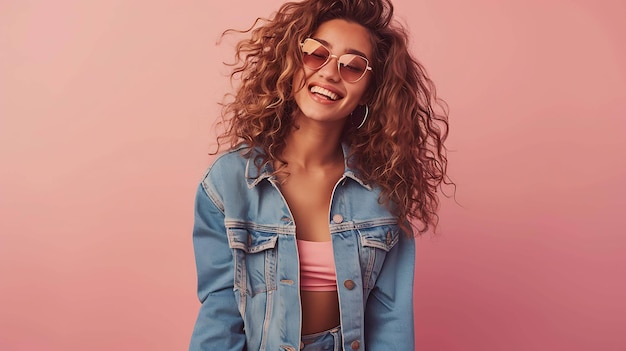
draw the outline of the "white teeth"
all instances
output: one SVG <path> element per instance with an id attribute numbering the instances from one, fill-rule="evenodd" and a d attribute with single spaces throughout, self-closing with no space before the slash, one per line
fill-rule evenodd
<path id="1" fill-rule="evenodd" d="M 316 93 L 325 96 L 334 101 L 338 99 L 339 97 L 337 94 L 327 89 L 317 86 L 312 86 L 310 90 L 312 93 Z"/>

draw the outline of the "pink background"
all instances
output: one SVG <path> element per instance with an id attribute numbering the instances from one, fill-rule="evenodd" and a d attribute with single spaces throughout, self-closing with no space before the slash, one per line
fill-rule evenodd
<path id="1" fill-rule="evenodd" d="M 215 46 L 222 29 L 247 27 L 257 15 L 269 15 L 283 1 L 152 1 L 98 0 L 32 1 L 0 0 L 0 350 L 185 350 L 199 305 L 195 295 L 195 272 L 191 240 L 193 196 L 198 182 L 207 165 L 218 101 L 227 90 L 226 69 L 219 63 L 232 57 L 232 40 Z M 626 3 L 620 0 L 496 1 L 395 0 L 398 13 L 412 31 L 412 48 L 428 69 L 451 108 L 450 173 L 458 185 L 457 201 L 443 200 L 439 235 L 418 238 L 416 284 L 416 337 L 419 350 L 626 350 L 626 161 L 626 23 Z"/>

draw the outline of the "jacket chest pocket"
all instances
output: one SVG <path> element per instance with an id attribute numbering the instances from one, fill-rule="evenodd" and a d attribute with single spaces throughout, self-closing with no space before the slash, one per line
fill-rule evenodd
<path id="1" fill-rule="evenodd" d="M 234 288 L 239 290 L 241 294 L 253 296 L 257 294 L 272 290 L 276 290 L 276 271 L 277 257 L 276 248 L 278 236 L 276 233 L 261 232 L 248 229 L 234 228 L 229 228 L 227 231 L 229 245 L 233 252 L 234 260 Z"/>
<path id="2" fill-rule="evenodd" d="M 398 225 L 384 225 L 373 227 L 358 229 L 360 240 L 360 260 L 363 279 L 365 289 L 372 289 L 385 260 L 387 254 L 397 243 L 399 239 L 399 235 L 400 231 Z"/>

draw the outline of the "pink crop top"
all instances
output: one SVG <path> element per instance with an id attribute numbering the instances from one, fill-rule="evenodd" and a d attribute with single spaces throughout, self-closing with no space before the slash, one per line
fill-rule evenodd
<path id="1" fill-rule="evenodd" d="M 300 285 L 302 290 L 307 291 L 337 291 L 336 280 L 336 276 L 333 252 L 332 241 L 317 242 L 301 240 L 297 240 L 298 251 L 300 260 Z"/>

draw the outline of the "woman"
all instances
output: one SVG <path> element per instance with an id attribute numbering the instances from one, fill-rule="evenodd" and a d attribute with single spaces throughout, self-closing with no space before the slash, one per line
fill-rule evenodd
<path id="1" fill-rule="evenodd" d="M 200 184 L 196 200 L 194 238 L 201 308 L 191 341 L 192 350 L 413 350 L 413 317 L 412 296 L 414 264 L 413 222 L 423 232 L 436 223 L 437 187 L 447 179 L 444 143 L 447 133 L 447 114 L 436 115 L 431 107 L 436 101 L 433 86 L 421 65 L 408 54 L 406 31 L 392 21 L 393 7 L 389 0 L 309 0 L 284 4 L 271 20 L 255 23 L 250 37 L 237 45 L 238 58 L 231 76 L 242 81 L 231 101 L 224 105 L 225 132 L 218 140 L 230 149 L 218 157 Z"/>

